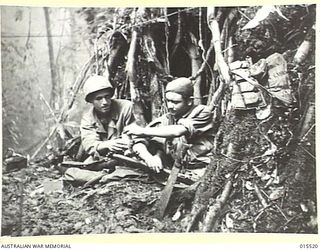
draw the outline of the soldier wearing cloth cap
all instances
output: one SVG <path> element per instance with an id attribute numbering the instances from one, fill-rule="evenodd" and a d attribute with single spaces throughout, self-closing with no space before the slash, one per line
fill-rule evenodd
<path id="1" fill-rule="evenodd" d="M 187 78 L 179 78 L 168 83 L 166 87 L 165 94 L 169 113 L 162 116 L 154 120 L 145 129 L 134 124 L 128 127 L 125 132 L 126 133 L 145 138 L 145 140 L 140 140 L 133 146 L 133 150 L 146 162 L 149 167 L 158 172 L 166 165 L 172 164 L 174 155 L 172 153 L 177 145 L 177 140 L 183 138 L 186 143 L 190 146 L 187 153 L 189 159 L 187 168 L 194 169 L 196 174 L 200 177 L 204 172 L 205 167 L 210 161 L 208 155 L 213 148 L 216 129 L 214 125 L 212 112 L 204 105 L 194 105 L 192 97 L 193 93 L 192 81 Z"/>
<path id="2" fill-rule="evenodd" d="M 83 89 L 85 94 L 85 100 L 93 105 L 88 112 L 83 115 L 80 127 L 82 143 L 83 148 L 90 157 L 89 160 L 97 158 L 101 155 L 105 155 L 107 151 L 116 152 L 122 152 L 128 149 L 128 139 L 122 138 L 120 137 L 123 131 L 124 127 L 128 125 L 134 121 L 134 117 L 132 111 L 133 107 L 131 102 L 127 100 L 113 99 L 114 89 L 108 79 L 102 76 L 95 75 L 88 78 L 84 85 Z"/>

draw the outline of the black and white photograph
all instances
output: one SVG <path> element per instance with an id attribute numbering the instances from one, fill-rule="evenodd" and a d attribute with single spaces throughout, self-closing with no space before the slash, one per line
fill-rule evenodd
<path id="1" fill-rule="evenodd" d="M 168 7 L 85 7 L 1 6 L 2 171 L 1 220 L 1 236 L 19 237 L 27 236 L 177 233 L 259 233 L 318 235 L 316 164 L 315 88 L 316 56 L 316 4 L 293 4 L 286 5 Z"/>

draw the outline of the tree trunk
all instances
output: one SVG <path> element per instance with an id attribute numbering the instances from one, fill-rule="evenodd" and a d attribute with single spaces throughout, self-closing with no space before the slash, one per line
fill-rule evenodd
<path id="1" fill-rule="evenodd" d="M 54 52 L 52 38 L 51 25 L 50 20 L 49 11 L 48 7 L 44 7 L 45 22 L 46 26 L 47 36 L 48 49 L 49 53 L 49 62 L 50 66 L 51 82 L 52 87 L 51 92 L 50 103 L 54 110 L 59 110 L 59 98 L 58 94 L 59 92 L 59 88 L 57 78 L 56 67 L 54 61 Z"/>
<path id="2" fill-rule="evenodd" d="M 117 70 L 117 68 L 120 64 L 124 62 L 126 53 L 128 52 L 128 49 L 127 42 L 122 33 L 118 32 L 114 32 L 111 37 L 109 46 L 110 48 L 110 52 L 108 56 L 107 63 L 107 67 L 106 71 L 110 73 L 109 74 L 108 76 L 112 79 L 115 75 Z"/>
<path id="3" fill-rule="evenodd" d="M 228 85 L 230 83 L 230 79 L 229 68 L 225 61 L 224 60 L 222 53 L 220 37 L 220 32 L 219 25 L 214 15 L 214 9 L 216 8 L 208 8 L 207 17 L 208 24 L 212 34 L 212 41 L 214 45 L 216 62 L 219 72 L 223 80 L 223 83 Z"/>
<path id="4" fill-rule="evenodd" d="M 159 85 L 157 74 L 156 73 L 152 75 L 150 83 L 150 90 L 151 104 L 152 120 L 159 117 L 162 113 L 162 108 L 161 91 Z"/>
<path id="5" fill-rule="evenodd" d="M 206 170 L 204 175 L 201 180 L 196 192 L 191 212 L 188 219 L 189 223 L 187 230 L 188 232 L 195 231 L 199 229 L 199 223 L 204 216 L 207 209 L 208 204 L 210 203 L 210 199 L 215 198 L 217 194 L 221 189 L 225 182 L 225 178 L 224 177 L 228 170 L 230 166 L 235 167 L 235 165 L 231 162 L 221 158 L 215 157 L 209 165 Z"/>
<path id="6" fill-rule="evenodd" d="M 140 93 L 138 89 L 137 79 L 136 60 L 136 54 L 138 43 L 138 32 L 136 28 L 133 28 L 132 33 L 131 42 L 129 47 L 128 56 L 126 67 L 127 74 L 130 86 L 130 89 L 131 99 L 133 102 L 134 110 L 133 110 L 136 120 L 139 125 L 144 126 L 147 124 L 144 115 L 144 111 Z M 140 15 L 142 11 L 143 13 L 143 8 L 141 8 L 139 13 Z"/>
<path id="7" fill-rule="evenodd" d="M 201 66 L 201 57 L 200 52 L 197 45 L 198 41 L 193 33 L 189 32 L 189 36 L 190 40 L 188 39 L 187 43 L 186 48 L 187 53 L 191 61 L 191 65 L 192 69 L 191 68 L 192 75 L 196 75 L 199 70 Z M 202 104 L 201 85 L 201 75 L 195 79 L 195 82 L 193 86 L 194 92 L 194 104 L 198 105 Z"/>

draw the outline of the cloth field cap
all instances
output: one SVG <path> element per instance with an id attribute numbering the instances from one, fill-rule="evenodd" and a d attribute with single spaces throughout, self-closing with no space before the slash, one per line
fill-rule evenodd
<path id="1" fill-rule="evenodd" d="M 177 93 L 181 95 L 186 98 L 187 98 L 193 95 L 193 86 L 191 81 L 189 78 L 181 77 L 172 81 L 167 84 L 165 92 L 172 92 Z"/>
<path id="2" fill-rule="evenodd" d="M 89 102 L 89 98 L 87 97 L 91 96 L 89 95 L 100 90 L 107 89 L 111 89 L 113 95 L 114 89 L 112 85 L 108 79 L 106 77 L 98 75 L 93 75 L 88 78 L 84 84 L 83 88 L 84 96 L 85 94 L 85 99 L 88 103 Z"/>

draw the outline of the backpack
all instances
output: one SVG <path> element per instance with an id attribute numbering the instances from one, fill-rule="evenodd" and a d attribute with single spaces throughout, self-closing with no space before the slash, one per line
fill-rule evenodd
<path id="1" fill-rule="evenodd" d="M 235 109 L 244 110 L 256 109 L 262 107 L 266 107 L 266 102 L 264 97 L 260 90 L 255 86 L 242 77 L 233 73 L 234 79 L 232 86 L 231 107 Z M 260 84 L 256 80 L 250 76 L 249 65 L 248 61 L 235 61 L 229 65 L 231 72 L 235 72 L 236 71 L 256 82 L 256 84 Z"/>
<path id="2" fill-rule="evenodd" d="M 273 98 L 274 102 L 278 105 L 287 106 L 291 106 L 295 100 L 287 71 L 287 63 L 282 55 L 278 53 L 274 53 L 265 59 L 261 59 L 253 65 L 251 65 L 246 61 L 237 61 L 230 64 L 230 70 L 235 74 L 232 94 L 231 105 L 234 109 L 239 109 L 246 110 L 256 108 L 262 108 L 266 106 L 266 94 Z M 254 77 L 259 75 L 265 75 L 267 78 L 267 82 L 266 86 L 262 86 Z"/>

